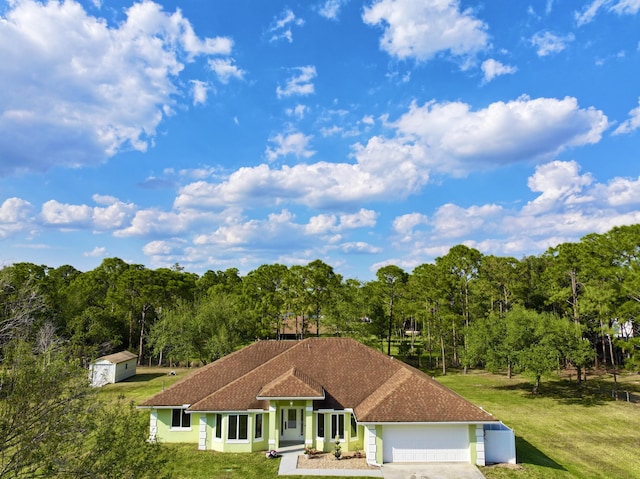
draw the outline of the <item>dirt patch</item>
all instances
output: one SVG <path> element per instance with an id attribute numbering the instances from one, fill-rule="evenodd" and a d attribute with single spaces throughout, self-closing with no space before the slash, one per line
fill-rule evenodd
<path id="1" fill-rule="evenodd" d="M 364 457 L 359 458 L 348 455 L 343 455 L 340 460 L 336 459 L 333 454 L 329 453 L 313 454 L 308 459 L 303 455 L 298 456 L 297 468 L 302 469 L 348 469 L 371 470 L 379 470 L 379 467 L 369 465 Z"/>

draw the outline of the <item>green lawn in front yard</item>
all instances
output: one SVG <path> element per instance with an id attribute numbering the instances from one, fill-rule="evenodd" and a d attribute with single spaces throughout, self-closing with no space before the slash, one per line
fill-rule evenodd
<path id="1" fill-rule="evenodd" d="M 543 382 L 541 394 L 531 395 L 531 382 L 521 377 L 516 377 L 510 380 L 505 377 L 481 372 L 472 372 L 466 375 L 454 373 L 436 379 L 495 416 L 515 431 L 518 462 L 523 469 L 517 470 L 494 467 L 483 468 L 483 472 L 488 479 L 508 478 L 533 479 L 565 479 L 640 478 L 640 405 L 611 400 L 610 393 L 613 384 L 610 377 L 589 380 L 585 386 L 577 387 L 574 376 L 572 383 L 568 379 Z M 640 377 L 634 374 L 625 374 L 619 381 L 619 386 L 636 392 L 640 391 Z"/>
<path id="2" fill-rule="evenodd" d="M 475 371 L 465 375 L 454 371 L 435 379 L 494 415 L 515 430 L 519 468 L 487 467 L 481 469 L 488 479 L 640 479 L 640 405 L 610 400 L 610 392 L 613 385 L 610 377 L 589 380 L 586 387 L 578 388 L 575 383 L 565 379 L 544 381 L 541 394 L 532 396 L 530 381 L 518 376 L 508 380 L 505 376 Z M 198 451 L 195 444 L 165 444 L 170 452 L 175 479 L 223 479 L 255 477 L 262 479 L 277 479 L 279 460 L 266 459 L 263 453 L 247 454 L 224 454 L 211 451 Z M 100 388 L 100 396 L 116 398 L 120 393 L 137 404 L 189 374 L 196 369 L 174 369 L 176 376 L 169 375 L 169 368 L 143 368 L 138 368 L 138 375 L 126 381 Z M 618 378 L 619 387 L 640 393 L 640 375 L 627 374 Z"/>

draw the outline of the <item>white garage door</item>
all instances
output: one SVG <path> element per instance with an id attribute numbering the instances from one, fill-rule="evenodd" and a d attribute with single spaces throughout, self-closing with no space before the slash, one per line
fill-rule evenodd
<path id="1" fill-rule="evenodd" d="M 384 462 L 470 462 L 468 426 L 464 425 L 422 426 L 418 425 L 415 426 L 383 426 L 383 456 Z"/>

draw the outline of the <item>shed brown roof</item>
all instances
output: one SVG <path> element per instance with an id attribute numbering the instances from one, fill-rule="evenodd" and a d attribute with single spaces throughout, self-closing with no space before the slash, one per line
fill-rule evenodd
<path id="1" fill-rule="evenodd" d="M 358 422 L 478 422 L 496 421 L 493 417 L 420 371 L 349 338 L 308 338 L 301 341 L 260 341 L 212 363 L 141 404 L 143 406 L 165 406 L 189 404 L 192 411 L 233 411 L 253 409 L 268 409 L 268 397 L 288 398 L 321 397 L 318 393 L 324 390 L 324 399 L 314 399 L 314 409 L 353 409 Z"/>
<path id="2" fill-rule="evenodd" d="M 95 361 L 107 361 L 113 364 L 117 364 L 131 360 L 139 356 L 129 351 L 120 352 L 104 356 L 96 359 Z"/>

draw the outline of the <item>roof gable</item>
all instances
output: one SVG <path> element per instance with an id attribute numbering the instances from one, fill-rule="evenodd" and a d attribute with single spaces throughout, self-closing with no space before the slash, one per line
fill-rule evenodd
<path id="1" fill-rule="evenodd" d="M 257 395 L 257 399 L 294 398 L 317 399 L 324 399 L 325 395 L 322 386 L 296 368 L 292 368 L 262 388 Z"/>

